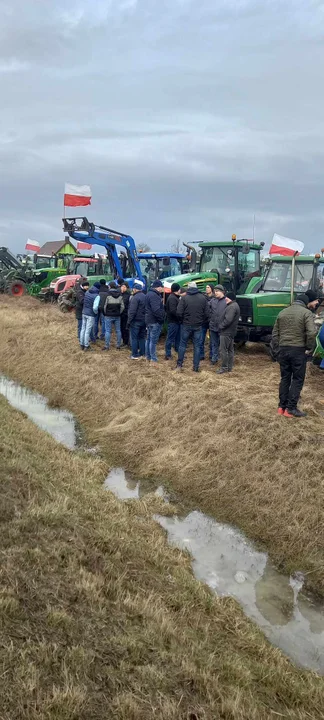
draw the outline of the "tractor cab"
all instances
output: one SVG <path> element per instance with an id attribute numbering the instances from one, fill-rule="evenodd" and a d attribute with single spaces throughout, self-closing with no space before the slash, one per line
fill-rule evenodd
<path id="1" fill-rule="evenodd" d="M 250 291 L 261 282 L 261 261 L 260 256 L 264 243 L 257 244 L 248 240 L 237 240 L 234 234 L 231 241 L 223 241 L 199 242 L 200 254 L 198 271 L 168 279 L 164 283 L 166 292 L 170 291 L 171 283 L 176 282 L 182 286 L 186 287 L 190 281 L 195 281 L 199 289 L 204 291 L 208 283 L 221 284 L 228 290 L 243 293 Z"/>
<path id="2" fill-rule="evenodd" d="M 154 280 L 158 279 L 162 280 L 168 278 L 178 276 L 185 272 L 185 263 L 187 258 L 186 254 L 168 252 L 164 253 L 160 252 L 155 253 L 151 252 L 138 252 L 138 258 L 143 276 L 148 288 Z"/>
<path id="3" fill-rule="evenodd" d="M 253 293 L 237 296 L 241 312 L 238 335 L 238 339 L 248 339 L 252 341 L 270 342 L 272 329 L 279 312 L 290 304 L 298 294 L 304 293 L 310 289 L 314 290 L 324 302 L 324 256 L 318 255 L 311 256 L 301 255 L 294 258 L 283 256 L 273 256 L 268 262 L 263 280 Z"/>

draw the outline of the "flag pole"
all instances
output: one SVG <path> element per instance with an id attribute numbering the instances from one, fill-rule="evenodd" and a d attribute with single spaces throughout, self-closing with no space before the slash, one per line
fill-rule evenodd
<path id="1" fill-rule="evenodd" d="M 291 304 L 293 304 L 294 300 L 294 291 L 295 277 L 296 257 L 299 254 L 298 251 L 295 251 L 292 258 L 291 278 Z"/>

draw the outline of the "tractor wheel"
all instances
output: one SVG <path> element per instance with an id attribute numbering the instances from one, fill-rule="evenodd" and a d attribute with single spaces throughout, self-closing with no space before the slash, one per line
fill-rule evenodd
<path id="1" fill-rule="evenodd" d="M 21 280 L 14 280 L 7 285 L 5 291 L 8 294 L 14 297 L 19 297 L 23 296 L 26 292 L 26 284 Z"/>

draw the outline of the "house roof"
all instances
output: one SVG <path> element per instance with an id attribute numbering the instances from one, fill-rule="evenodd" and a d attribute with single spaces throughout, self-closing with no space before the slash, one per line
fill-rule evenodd
<path id="1" fill-rule="evenodd" d="M 46 243 L 40 248 L 39 253 L 41 255 L 46 255 L 51 256 L 60 252 L 60 251 L 68 242 L 71 246 L 77 254 L 77 250 L 73 244 L 71 243 L 70 239 L 65 239 L 62 241 L 58 241 L 48 242 Z"/>

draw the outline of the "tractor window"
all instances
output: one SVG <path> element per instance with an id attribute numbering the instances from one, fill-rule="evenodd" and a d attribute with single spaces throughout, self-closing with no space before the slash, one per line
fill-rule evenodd
<path id="1" fill-rule="evenodd" d="M 324 296 L 324 264 L 319 264 L 317 267 L 316 272 L 315 287 L 315 291 L 319 291 L 321 296 Z"/>
<path id="2" fill-rule="evenodd" d="M 158 262 L 156 258 L 152 258 L 148 259 L 146 258 L 142 258 L 139 254 L 139 260 L 142 273 L 146 280 L 148 286 L 157 278 L 158 272 Z"/>
<path id="3" fill-rule="evenodd" d="M 225 273 L 227 269 L 234 270 L 235 264 L 234 258 L 231 254 L 231 248 L 210 247 L 202 248 L 202 253 L 200 261 L 200 272 L 207 272 L 218 271 L 221 273 Z"/>
<path id="4" fill-rule="evenodd" d="M 73 270 L 73 274 L 80 275 L 84 277 L 90 277 L 97 274 L 97 264 L 96 262 L 92 262 L 76 261 L 74 264 Z"/>
<path id="5" fill-rule="evenodd" d="M 264 284 L 263 289 L 266 292 L 290 292 L 291 288 L 291 263 L 285 262 L 273 262 L 270 267 Z M 295 274 L 294 291 L 301 293 L 306 291 L 309 287 L 312 279 L 313 271 L 313 263 L 309 262 L 310 263 L 296 263 L 295 270 Z"/>
<path id="6" fill-rule="evenodd" d="M 166 257 L 159 260 L 159 273 L 158 275 L 159 279 L 164 279 L 169 277 L 173 277 L 180 274 L 182 270 L 181 263 L 177 258 Z"/>
<path id="7" fill-rule="evenodd" d="M 251 249 L 247 254 L 239 250 L 238 257 L 239 269 L 245 274 L 249 274 L 258 273 L 260 270 L 260 254 L 258 250 Z"/>

